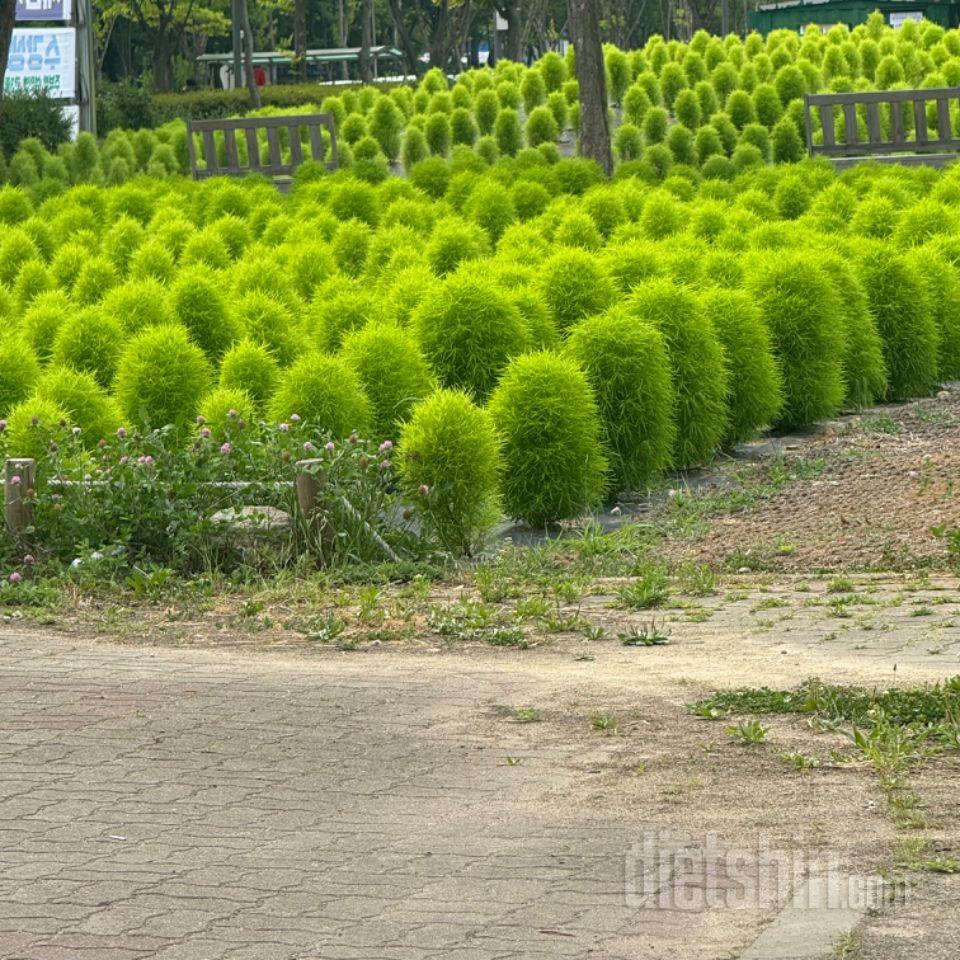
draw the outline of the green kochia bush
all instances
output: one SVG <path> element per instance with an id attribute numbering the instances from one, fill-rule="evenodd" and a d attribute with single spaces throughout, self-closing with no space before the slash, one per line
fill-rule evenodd
<path id="1" fill-rule="evenodd" d="M 525 354 L 512 361 L 491 398 L 489 408 L 502 442 L 503 470 L 501 485 L 506 513 L 537 527 L 577 515 L 599 504 L 606 482 L 607 463 L 602 450 L 600 421 L 593 393 L 585 376 L 573 360 L 547 352 Z"/>
<path id="2" fill-rule="evenodd" d="M 729 423 L 725 439 L 726 446 L 749 439 L 759 429 L 775 422 L 783 403 L 783 386 L 779 367 L 773 355 L 770 334 L 755 304 L 744 291 L 731 289 L 710 288 L 701 295 L 700 301 L 702 309 L 711 322 L 727 357 L 730 380 L 729 409 Z"/>
<path id="3" fill-rule="evenodd" d="M 849 263 L 836 256 L 823 256 L 820 263 L 832 280 L 839 297 L 846 339 L 843 361 L 843 375 L 846 387 L 845 406 L 856 409 L 868 406 L 885 395 L 887 387 L 887 377 L 881 338 L 868 304 L 865 290 L 856 272 Z"/>
<path id="4" fill-rule="evenodd" d="M 585 319 L 571 329 L 566 349 L 585 372 L 596 397 L 610 469 L 610 492 L 642 491 L 670 465 L 676 437 L 674 414 L 675 397 L 668 353 L 661 333 L 656 327 L 632 316 L 622 308 L 614 308 L 604 314 Z"/>
<path id="5" fill-rule="evenodd" d="M 122 411 L 132 424 L 155 428 L 171 425 L 182 431 L 196 414 L 200 397 L 206 392 L 211 378 L 209 365 L 201 349 L 191 341 L 188 331 L 180 325 L 169 324 L 146 328 L 130 340 L 119 359 L 114 390 Z"/>
<path id="6" fill-rule="evenodd" d="M 843 361 L 845 345 L 843 318 L 837 293 L 829 277 L 819 265 L 819 258 L 813 255 L 775 251 L 756 262 L 755 273 L 749 278 L 749 289 L 771 333 L 775 353 L 780 362 L 784 383 L 784 404 L 778 424 L 785 427 L 802 427 L 839 413 L 844 401 Z"/>
<path id="7" fill-rule="evenodd" d="M 584 251 L 570 248 L 557 252 L 544 262 L 540 274 L 540 290 L 560 329 L 564 330 L 583 317 L 602 312 L 613 303 L 615 295 L 613 283 L 603 270 L 595 257 Z"/>
<path id="8" fill-rule="evenodd" d="M 236 320 L 228 311 L 215 275 L 203 268 L 193 268 L 181 272 L 171 290 L 170 300 L 174 317 L 190 332 L 190 336 L 212 360 L 217 360 L 232 343 L 239 337 L 240 329 Z"/>
<path id="9" fill-rule="evenodd" d="M 76 310 L 60 325 L 53 342 L 50 359 L 56 364 L 69 366 L 77 370 L 92 373 L 101 385 L 108 387 L 112 382 L 118 358 L 123 347 L 124 333 L 120 321 L 111 315 L 106 315 L 99 309 L 94 307 Z"/>
<path id="10" fill-rule="evenodd" d="M 219 385 L 225 389 L 244 389 L 257 406 L 258 413 L 262 413 L 275 391 L 280 371 L 279 363 L 267 347 L 251 340 L 243 340 L 230 348 L 222 357 L 219 372 Z"/>
<path id="11" fill-rule="evenodd" d="M 867 248 L 860 258 L 860 276 L 881 336 L 888 375 L 887 400 L 903 401 L 926 394 L 937 386 L 939 335 L 931 310 L 921 275 L 909 261 L 884 244 L 876 243 Z"/>
<path id="12" fill-rule="evenodd" d="M 93 447 L 100 440 L 112 435 L 121 424 L 121 413 L 116 403 L 90 374 L 79 372 L 66 367 L 52 366 L 46 370 L 37 383 L 35 395 L 38 399 L 53 403 L 65 412 L 71 422 L 80 429 L 80 440 L 86 447 Z"/>
<path id="13" fill-rule="evenodd" d="M 51 443 L 58 442 L 70 420 L 66 412 L 51 400 L 41 398 L 34 395 L 11 408 L 7 415 L 6 444 L 6 457 L 35 459 L 41 472 L 49 454 Z"/>
<path id="14" fill-rule="evenodd" d="M 729 380 L 724 353 L 709 318 L 704 314 L 692 293 L 667 279 L 654 279 L 636 288 L 627 305 L 633 314 L 654 324 L 662 332 L 669 354 L 676 396 L 677 435 L 672 465 L 682 470 L 707 462 L 719 447 L 727 433 L 729 415 L 727 405 Z"/>
<path id="15" fill-rule="evenodd" d="M 520 313 L 507 293 L 485 277 L 481 270 L 470 267 L 451 275 L 416 308 L 413 315 L 414 332 L 431 366 L 443 386 L 465 390 L 480 401 L 486 398 L 509 359 L 529 346 L 529 334 Z"/>
<path id="16" fill-rule="evenodd" d="M 282 374 L 278 388 L 269 406 L 270 420 L 282 422 L 296 416 L 317 426 L 320 430 L 337 438 L 347 437 L 353 430 L 363 434 L 369 429 L 371 422 L 371 408 L 358 376 L 342 359 L 316 351 L 304 355 Z"/>
<path id="17" fill-rule="evenodd" d="M 0 341 L 0 417 L 5 416 L 13 406 L 26 399 L 31 393 L 40 374 L 40 365 L 34 352 L 25 340 L 20 337 L 8 337 Z"/>
<path id="18" fill-rule="evenodd" d="M 410 418 L 402 427 L 397 462 L 402 490 L 427 534 L 436 538 L 446 551 L 456 556 L 469 555 L 481 548 L 499 516 L 498 488 L 499 442 L 490 414 L 475 405 L 464 392 L 439 389 L 414 407 Z"/>
<path id="19" fill-rule="evenodd" d="M 929 245 L 925 245 L 906 255 L 907 259 L 917 271 L 923 283 L 929 306 L 939 334 L 938 363 L 939 376 L 943 379 L 955 379 L 960 377 L 960 279 L 954 266 Z"/>
<path id="20" fill-rule="evenodd" d="M 373 322 L 347 336 L 344 340 L 341 353 L 348 366 L 357 373 L 372 406 L 372 436 L 376 440 L 397 439 L 400 425 L 406 420 L 413 405 L 429 393 L 434 386 L 429 366 L 414 338 L 404 329 L 392 323 Z"/>
<path id="21" fill-rule="evenodd" d="M 197 422 L 203 431 L 209 431 L 209 439 L 217 443 L 243 444 L 253 438 L 251 425 L 257 412 L 257 405 L 249 393 L 241 388 L 217 386 L 201 398 L 199 405 L 200 415 Z M 205 432 L 201 436 L 207 437 Z"/>

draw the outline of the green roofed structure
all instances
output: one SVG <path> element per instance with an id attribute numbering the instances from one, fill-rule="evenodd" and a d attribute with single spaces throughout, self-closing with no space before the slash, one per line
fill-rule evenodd
<path id="1" fill-rule="evenodd" d="M 928 20 L 947 28 L 957 27 L 960 23 L 960 2 L 923 2 L 919 0 L 787 0 L 777 3 L 764 3 L 748 14 L 749 27 L 765 35 L 776 29 L 802 30 L 811 23 L 826 29 L 837 24 L 846 24 L 851 28 L 866 21 L 869 15 L 876 10 L 880 11 L 889 25 L 896 27 L 909 20 Z"/>

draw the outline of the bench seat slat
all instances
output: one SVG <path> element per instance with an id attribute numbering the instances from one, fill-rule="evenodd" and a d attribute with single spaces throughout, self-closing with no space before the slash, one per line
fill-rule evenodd
<path id="1" fill-rule="evenodd" d="M 283 178 L 289 177 L 306 159 L 304 146 L 307 141 L 314 160 L 325 161 L 328 167 L 335 168 L 338 162 L 335 122 L 330 114 L 306 114 L 302 115 L 232 119 L 187 121 L 188 149 L 192 173 L 196 180 L 216 175 L 241 176 L 251 171 L 256 171 L 279 178 L 276 185 L 281 188 L 287 184 Z M 285 158 L 282 136 L 288 136 L 289 156 Z M 329 149 L 321 133 L 324 127 L 330 132 Z M 261 134 L 266 136 L 266 153 L 261 155 Z M 240 137 L 246 148 L 246 158 L 241 153 Z"/>

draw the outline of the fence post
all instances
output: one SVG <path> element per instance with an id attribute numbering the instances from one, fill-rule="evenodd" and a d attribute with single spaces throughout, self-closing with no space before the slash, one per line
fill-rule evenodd
<path id="1" fill-rule="evenodd" d="M 33 496 L 36 480 L 36 461 L 32 459 L 7 459 L 5 463 L 4 484 L 4 512 L 7 529 L 13 537 L 19 538 L 25 529 L 33 524 Z"/>
<path id="2" fill-rule="evenodd" d="M 325 559 L 329 559 L 333 551 L 334 530 L 329 520 L 327 506 L 321 495 L 326 485 L 321 458 L 298 460 L 296 466 L 296 489 L 299 512 L 305 522 L 309 537 L 319 545 L 321 556 Z"/>

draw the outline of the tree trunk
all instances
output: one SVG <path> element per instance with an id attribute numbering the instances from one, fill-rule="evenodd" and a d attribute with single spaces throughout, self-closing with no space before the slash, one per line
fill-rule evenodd
<path id="1" fill-rule="evenodd" d="M 520 62 L 522 58 L 522 27 L 519 0 L 504 0 L 497 5 L 497 11 L 507 21 L 506 43 L 502 54 L 506 59 L 516 62 Z"/>
<path id="2" fill-rule="evenodd" d="M 0 115 L 2 115 L 3 107 L 3 81 L 6 71 L 13 28 L 15 23 L 16 11 L 16 0 L 0 0 Z"/>
<path id="3" fill-rule="evenodd" d="M 153 55 L 153 64 L 154 84 L 157 92 L 170 92 L 173 87 L 173 65 L 172 46 L 167 30 L 161 25 L 158 29 L 154 40 Z"/>
<path id="4" fill-rule="evenodd" d="M 250 25 L 248 0 L 241 0 L 239 5 L 241 18 L 241 28 L 243 32 L 243 50 L 245 79 L 253 109 L 259 109 L 262 105 L 259 88 L 257 86 L 253 71 L 254 39 Z"/>
<path id="5" fill-rule="evenodd" d="M 609 176 L 612 172 L 613 165 L 607 107 L 605 65 L 600 37 L 599 18 L 599 0 L 567 0 L 570 31 L 575 50 L 576 71 L 579 88 L 580 116 L 580 156 L 597 161 Z"/>
<path id="6" fill-rule="evenodd" d="M 341 49 L 347 47 L 347 30 L 346 19 L 345 0 L 338 0 L 338 44 Z M 343 61 L 341 65 L 342 73 L 342 79 L 345 81 L 349 79 L 349 73 L 347 61 Z"/>
<path id="7" fill-rule="evenodd" d="M 390 11 L 394 24 L 400 49 L 403 51 L 408 74 L 415 76 L 421 72 L 418 47 L 413 41 L 404 19 L 401 0 L 389 0 Z"/>
<path id="8" fill-rule="evenodd" d="M 294 52 L 297 63 L 297 79 L 302 83 L 307 82 L 307 66 L 305 58 L 308 46 L 307 0 L 294 0 L 293 27 Z"/>
<path id="9" fill-rule="evenodd" d="M 372 30 L 373 20 L 373 0 L 362 0 L 361 7 L 361 44 L 358 57 L 358 64 L 362 83 L 367 84 L 371 83 L 373 79 L 372 63 L 370 50 L 373 44 Z"/>

